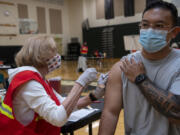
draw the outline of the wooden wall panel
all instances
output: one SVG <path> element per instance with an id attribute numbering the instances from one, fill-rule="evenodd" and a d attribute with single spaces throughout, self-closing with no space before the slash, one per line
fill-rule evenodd
<path id="1" fill-rule="evenodd" d="M 96 19 L 101 19 L 105 18 L 105 8 L 104 3 L 105 5 L 104 0 L 96 0 Z"/>
<path id="2" fill-rule="evenodd" d="M 14 6 L 16 4 L 9 2 L 0 1 L 0 4 L 5 5 Z"/>
<path id="3" fill-rule="evenodd" d="M 62 15 L 61 10 L 53 9 L 49 9 L 50 24 L 50 29 L 52 34 L 62 34 Z"/>
<path id="4" fill-rule="evenodd" d="M 46 33 L 46 19 L 45 8 L 41 7 L 37 7 L 37 14 L 38 28 L 38 32 L 41 33 Z"/>
<path id="5" fill-rule="evenodd" d="M 28 9 L 27 5 L 23 4 L 19 4 L 17 5 L 18 7 L 18 15 L 20 19 L 27 18 L 28 18 Z"/>
<path id="6" fill-rule="evenodd" d="M 124 3 L 124 0 L 114 0 L 114 12 L 115 16 L 123 16 L 124 14 L 124 5 L 123 7 Z"/>
<path id="7" fill-rule="evenodd" d="M 146 6 L 146 0 L 137 0 L 139 1 L 135 0 L 134 3 L 135 1 L 135 13 L 142 13 L 144 10 Z"/>

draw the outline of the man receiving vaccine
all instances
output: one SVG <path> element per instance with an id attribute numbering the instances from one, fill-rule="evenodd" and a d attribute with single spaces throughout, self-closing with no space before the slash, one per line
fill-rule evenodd
<path id="1" fill-rule="evenodd" d="M 180 51 L 176 49 L 172 49 L 170 46 L 170 41 L 176 36 L 179 31 L 179 27 L 176 27 L 178 15 L 176 7 L 170 3 L 162 1 L 157 1 L 147 6 L 142 15 L 142 20 L 140 24 L 140 37 L 139 41 L 142 46 L 142 50 L 124 57 L 119 62 L 114 65 L 109 73 L 108 81 L 106 86 L 105 101 L 104 109 L 102 115 L 100 125 L 99 135 L 113 135 L 115 132 L 116 126 L 121 109 L 124 109 L 125 135 L 180 135 L 180 64 Z"/>

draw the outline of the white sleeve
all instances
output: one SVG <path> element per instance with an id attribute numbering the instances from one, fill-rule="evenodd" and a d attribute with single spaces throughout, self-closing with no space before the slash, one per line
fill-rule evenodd
<path id="1" fill-rule="evenodd" d="M 67 121 L 67 114 L 65 109 L 63 105 L 57 106 L 55 102 L 51 99 L 44 89 L 44 88 L 41 84 L 36 81 L 33 80 L 22 86 L 21 90 L 23 90 L 23 95 L 22 95 L 25 101 L 28 105 L 28 106 L 42 117 L 47 121 L 53 125 L 60 127 L 64 125 Z"/>
<path id="2" fill-rule="evenodd" d="M 66 98 L 67 97 L 63 97 L 53 89 L 53 91 L 60 102 L 61 104 Z"/>
<path id="3" fill-rule="evenodd" d="M 53 89 L 54 92 L 58 99 L 61 103 L 67 98 L 65 97 L 63 97 L 59 94 Z M 73 110 L 73 112 L 78 110 L 77 105 L 76 105 Z"/>

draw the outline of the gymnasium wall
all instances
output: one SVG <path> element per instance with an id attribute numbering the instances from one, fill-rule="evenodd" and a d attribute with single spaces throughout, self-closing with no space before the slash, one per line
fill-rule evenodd
<path id="1" fill-rule="evenodd" d="M 141 17 L 141 13 L 143 10 L 145 6 L 145 1 L 147 0 L 135 0 L 135 16 L 129 17 L 124 17 L 124 0 L 114 0 L 114 7 L 115 17 L 114 19 L 106 20 L 104 18 L 104 0 L 84 0 L 85 5 L 87 5 L 90 7 L 86 9 L 86 13 L 87 13 L 85 17 L 89 19 L 90 27 L 95 27 L 106 26 L 120 24 L 130 23 L 140 21 Z M 140 3 L 142 4 L 139 4 Z"/>
<path id="2" fill-rule="evenodd" d="M 82 26 L 81 28 L 82 22 L 86 19 L 88 19 L 91 28 L 97 29 L 101 29 L 103 27 L 109 27 L 118 25 L 122 25 L 122 26 L 131 24 L 136 23 L 140 21 L 142 16 L 142 11 L 144 8 L 146 0 L 135 0 L 135 16 L 128 17 L 124 17 L 123 0 L 114 0 L 114 7 L 115 17 L 114 19 L 106 20 L 104 18 L 104 0 L 64 0 L 64 3 L 61 5 L 51 3 L 43 2 L 40 0 L 0 0 L 0 1 L 9 2 L 14 4 L 14 6 L 2 5 L 0 3 L 0 24 L 7 23 L 7 22 L 16 25 L 16 27 L 9 27 L 3 28 L 5 27 L 0 26 L 0 33 L 14 34 L 11 36 L 0 36 L 0 46 L 18 46 L 23 45 L 24 40 L 31 36 L 34 36 L 34 34 L 20 34 L 19 32 L 18 15 L 17 4 L 23 4 L 28 5 L 28 18 L 32 19 L 37 21 L 36 7 L 45 7 L 46 27 L 46 34 L 37 34 L 40 35 L 50 35 L 57 39 L 59 37 L 58 41 L 61 41 L 62 49 L 62 54 L 65 55 L 67 54 L 67 45 L 72 37 L 78 37 L 81 44 L 83 39 L 82 36 Z M 54 9 L 61 10 L 62 18 L 62 34 L 52 34 L 50 28 L 49 17 L 50 19 L 49 13 L 49 9 Z M 8 17 L 3 14 L 6 10 L 10 11 L 10 15 Z M 168 1 L 173 1 L 171 0 L 165 0 Z M 180 13 L 180 6 L 179 11 Z M 95 39 L 90 38 L 93 40 Z"/>
<path id="3" fill-rule="evenodd" d="M 68 13 L 69 17 L 68 16 L 69 20 L 69 27 L 70 31 L 69 34 L 70 38 L 73 37 L 78 37 L 80 42 L 82 43 L 82 29 L 81 25 L 83 20 L 83 0 L 68 0 L 68 5 L 69 15 Z"/>
<path id="4" fill-rule="evenodd" d="M 141 20 L 142 16 L 142 14 L 143 13 L 139 13 L 141 8 L 141 12 L 142 12 L 145 7 L 142 7 L 145 3 L 141 5 L 141 3 L 138 11 L 138 3 L 136 3 L 138 1 L 135 1 L 135 14 L 136 12 L 135 16 L 129 17 L 119 16 L 117 13 L 117 9 L 115 9 L 115 18 L 110 20 L 105 20 L 104 18 L 103 11 L 102 13 L 101 9 L 98 9 L 99 13 L 99 14 L 92 13 L 96 11 L 94 11 L 88 12 L 90 25 L 90 29 L 88 30 L 83 30 L 83 37 L 84 41 L 87 41 L 89 49 L 89 55 L 90 57 L 97 48 L 100 52 L 102 48 L 102 42 L 103 36 L 102 38 L 102 33 L 105 28 L 113 28 L 113 57 L 118 58 L 120 58 L 128 53 L 130 53 L 129 52 L 125 50 L 125 46 L 124 42 L 123 37 L 129 35 L 137 35 L 139 34 L 139 30 L 138 25 Z M 103 0 L 99 0 L 95 1 L 96 0 L 93 0 L 88 4 L 92 6 L 91 7 L 90 9 L 97 9 L 96 5 L 95 7 L 95 2 L 97 2 L 101 8 L 104 9 L 104 8 L 102 5 L 104 4 Z M 174 41 L 179 42 L 178 37 L 180 37 L 180 33 Z M 180 15 L 180 6 L 178 6 L 178 11 Z M 124 12 L 122 11 L 118 13 L 122 14 Z M 172 2 L 171 0 L 167 0 L 165 1 Z M 143 2 L 138 0 L 139 3 Z M 180 26 L 180 20 L 178 25 Z M 98 15 L 99 17 L 95 16 Z M 116 2 L 116 0 L 113 1 Z M 98 3 L 97 1 L 99 1 L 99 3 Z"/>
<path id="5" fill-rule="evenodd" d="M 104 18 L 104 0 L 83 0 L 84 4 L 84 19 L 86 18 L 90 19 L 89 20 L 90 27 L 95 27 L 108 26 L 120 24 L 124 24 L 129 23 L 138 22 L 141 20 L 142 16 L 142 11 L 144 10 L 146 2 L 146 0 L 134 0 L 134 4 L 135 14 L 134 16 L 126 17 L 124 17 L 124 0 L 114 0 L 114 9 L 115 17 L 114 19 L 106 20 Z M 170 2 L 175 1 L 179 1 L 177 0 L 163 0 L 166 1 Z M 180 16 L 180 6 L 178 6 L 178 12 Z"/>
<path id="6" fill-rule="evenodd" d="M 67 0 L 66 2 L 65 0 L 63 5 L 61 5 L 50 3 L 44 2 L 36 0 L 0 0 L 1 3 L 6 2 L 11 3 L 14 5 L 0 4 L 0 24 L 8 24 L 15 25 L 14 27 L 10 27 L 0 26 L 0 34 L 1 32 L 0 41 L 0 46 L 19 46 L 23 45 L 24 41 L 29 37 L 39 35 L 49 35 L 55 38 L 60 38 L 62 43 L 62 52 L 65 52 L 65 46 L 67 43 L 69 35 L 69 28 L 68 7 Z M 36 21 L 37 21 L 37 13 L 36 9 L 37 7 L 41 7 L 45 8 L 46 29 L 46 33 L 38 34 L 20 34 L 19 29 L 18 7 L 18 6 L 18 4 L 20 4 L 27 5 L 28 13 L 28 18 L 33 20 Z M 49 9 L 53 9 L 61 11 L 62 23 L 62 33 L 56 34 L 51 33 L 50 26 L 49 17 L 50 19 L 49 13 Z M 2 35 L 3 33 L 13 35 L 11 36 L 6 36 Z M 10 12 L 8 16 L 4 15 L 6 11 Z"/>

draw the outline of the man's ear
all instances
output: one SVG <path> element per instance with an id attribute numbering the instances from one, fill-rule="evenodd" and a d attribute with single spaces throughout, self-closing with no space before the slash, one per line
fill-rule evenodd
<path id="1" fill-rule="evenodd" d="M 176 37 L 179 32 L 180 34 L 180 27 L 178 26 L 177 26 L 173 28 L 171 32 L 172 34 L 172 38 L 175 38 Z"/>

